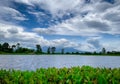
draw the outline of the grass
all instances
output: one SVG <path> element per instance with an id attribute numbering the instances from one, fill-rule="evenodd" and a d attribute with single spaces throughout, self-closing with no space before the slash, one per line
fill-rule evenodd
<path id="1" fill-rule="evenodd" d="M 36 69 L 36 71 L 28 71 L 12 70 L 14 69 L 10 70 L 5 70 L 1 69 L 0 72 L 0 84 L 120 84 L 120 68 L 113 68 L 115 69 L 107 68 L 95 68 L 88 66 L 83 66 L 81 67 L 77 66 L 79 67 L 64 68 L 66 67 L 62 68 L 49 68 L 45 69 L 45 68 Z"/>

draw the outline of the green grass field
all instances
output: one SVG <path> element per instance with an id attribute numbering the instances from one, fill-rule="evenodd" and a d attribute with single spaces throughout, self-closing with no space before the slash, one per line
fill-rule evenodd
<path id="1" fill-rule="evenodd" d="M 12 70 L 5 70 L 1 69 L 0 72 L 0 84 L 120 84 L 120 68 L 113 68 L 115 69 L 107 68 L 95 68 L 88 66 L 81 66 L 83 67 L 78 67 L 64 68 L 66 67 L 62 68 L 46 68 L 48 69 L 42 68 L 38 69 L 35 71 L 28 71 Z"/>

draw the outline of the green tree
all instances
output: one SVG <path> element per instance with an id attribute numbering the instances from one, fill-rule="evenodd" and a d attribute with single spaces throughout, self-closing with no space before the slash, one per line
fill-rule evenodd
<path id="1" fill-rule="evenodd" d="M 14 52 L 21 53 L 22 48 L 21 50 L 22 47 L 20 47 L 20 43 L 17 43 L 16 46 L 16 51 Z"/>
<path id="2" fill-rule="evenodd" d="M 102 48 L 102 54 L 106 54 L 106 49 L 104 48 Z"/>
<path id="3" fill-rule="evenodd" d="M 36 49 L 37 54 L 38 53 L 42 53 L 42 49 L 40 45 L 38 43 L 36 46 L 37 51 Z"/>
<path id="4" fill-rule="evenodd" d="M 0 44 L 0 51 L 2 51 L 2 44 Z"/>
<path id="5" fill-rule="evenodd" d="M 80 54 L 78 51 L 74 54 Z"/>
<path id="6" fill-rule="evenodd" d="M 61 49 L 61 54 L 64 54 L 64 48 Z"/>
<path id="7" fill-rule="evenodd" d="M 20 43 L 16 43 L 18 44 L 16 45 L 18 50 L 20 47 Z"/>
<path id="8" fill-rule="evenodd" d="M 49 55 L 50 53 L 50 47 L 48 47 L 47 52 Z"/>
<path id="9" fill-rule="evenodd" d="M 52 47 L 51 50 L 52 54 L 54 54 L 56 49 L 56 47 Z"/>
<path id="10" fill-rule="evenodd" d="M 95 51 L 92 53 L 95 55 L 98 53 Z"/>
<path id="11" fill-rule="evenodd" d="M 15 51 L 16 45 L 12 45 L 12 50 Z"/>
<path id="12" fill-rule="evenodd" d="M 9 52 L 9 47 L 10 49 L 9 43 L 5 42 L 4 44 L 3 42 L 2 48 L 4 52 Z"/>

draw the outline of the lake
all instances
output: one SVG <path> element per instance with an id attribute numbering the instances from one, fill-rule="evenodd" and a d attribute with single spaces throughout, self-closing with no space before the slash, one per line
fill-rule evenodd
<path id="1" fill-rule="evenodd" d="M 54 56 L 50 55 L 0 55 L 0 69 L 9 69 L 26 70 L 36 70 L 38 68 L 43 68 L 54 67 L 59 68 L 66 67 L 70 68 L 68 67 L 79 66 L 88 65 L 94 67 L 100 67 L 104 68 L 102 67 L 111 68 L 116 68 L 120 67 L 120 57 L 118 56 L 85 56 L 79 55 L 81 56 L 77 55 L 52 55 Z"/>

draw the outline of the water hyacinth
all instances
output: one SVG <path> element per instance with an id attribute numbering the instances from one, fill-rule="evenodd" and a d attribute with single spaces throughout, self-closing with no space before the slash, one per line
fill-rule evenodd
<path id="1" fill-rule="evenodd" d="M 77 66 L 79 67 L 64 68 L 66 67 L 62 68 L 58 68 L 60 69 L 53 67 L 54 68 L 50 68 L 44 69 L 45 68 L 36 69 L 36 71 L 28 71 L 12 70 L 5 70 L 1 69 L 0 72 L 0 84 L 84 84 L 82 83 L 87 84 L 119 84 L 120 82 L 120 68 L 116 68 L 112 69 L 108 68 L 95 68 L 88 66 L 83 66 L 81 67 Z"/>

